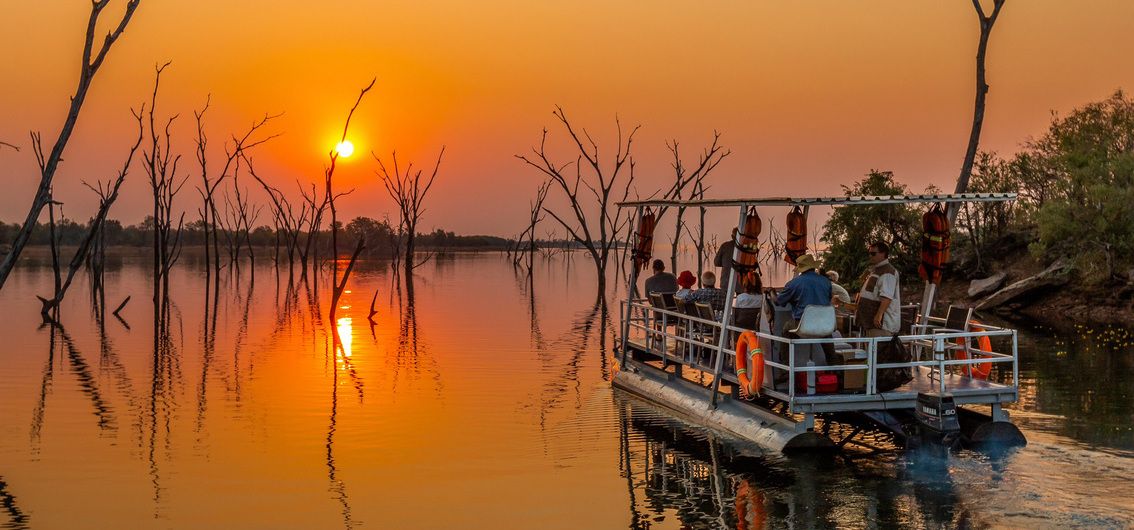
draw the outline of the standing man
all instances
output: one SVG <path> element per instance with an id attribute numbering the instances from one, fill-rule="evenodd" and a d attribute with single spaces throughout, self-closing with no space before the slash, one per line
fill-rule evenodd
<path id="1" fill-rule="evenodd" d="M 875 241 L 868 247 L 869 261 L 871 268 L 867 271 L 860 294 L 860 308 L 857 317 L 867 337 L 890 336 L 900 332 L 901 318 L 900 284 L 898 271 L 888 261 L 889 247 L 884 241 Z"/>
<path id="2" fill-rule="evenodd" d="M 665 272 L 665 265 L 663 261 L 659 259 L 655 259 L 652 263 L 652 269 L 654 274 L 645 280 L 645 290 L 647 295 L 651 293 L 674 293 L 678 291 L 678 285 L 676 277 L 671 273 Z"/>
<path id="3" fill-rule="evenodd" d="M 733 266 L 733 259 L 736 241 L 737 229 L 733 228 L 729 239 L 720 245 L 714 259 L 714 265 L 720 268 L 720 273 L 719 277 L 722 285 L 726 289 Z"/>

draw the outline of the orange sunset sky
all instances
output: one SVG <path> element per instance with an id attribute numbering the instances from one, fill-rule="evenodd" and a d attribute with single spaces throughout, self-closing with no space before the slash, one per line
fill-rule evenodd
<path id="1" fill-rule="evenodd" d="M 890 170 L 917 191 L 931 183 L 952 190 L 971 124 L 978 23 L 971 2 L 926 0 L 769 2 L 511 1 L 144 1 L 97 77 L 56 179 L 56 194 L 68 216 L 85 221 L 95 211 L 95 198 L 79 181 L 111 178 L 135 134 L 129 108 L 149 99 L 155 63 L 173 61 L 163 78 L 158 115 L 180 114 L 174 132 L 185 170 L 194 170 L 192 111 L 213 95 L 208 121 L 215 162 L 221 158 L 220 141 L 266 113 L 285 113 L 270 130 L 284 135 L 254 152 L 260 172 L 285 189 L 317 180 L 358 90 L 376 76 L 379 81 L 356 115 L 351 137 L 359 152 L 339 167 L 338 184 L 358 190 L 341 202 L 340 217 L 381 216 L 394 211 L 375 175 L 370 150 L 430 165 L 444 143 L 447 153 L 420 229 L 510 235 L 519 231 L 540 176 L 514 158 L 537 142 L 543 126 L 551 127 L 553 141 L 564 139 L 550 114 L 557 103 L 608 147 L 613 143 L 615 114 L 627 125 L 642 124 L 635 148 L 642 196 L 672 179 L 664 140 L 677 139 L 692 158 L 717 129 L 733 153 L 712 178 L 711 196 L 833 194 L 872 168 Z M 1046 128 L 1052 111 L 1063 112 L 1133 85 L 1134 1 L 1009 0 L 993 32 L 988 59 L 989 94 L 982 148 L 1007 153 Z M 76 79 L 89 1 L 8 2 L 0 21 L 0 139 L 22 148 L 0 150 L 0 221 L 23 221 L 38 179 L 27 132 L 42 131 L 49 149 L 62 123 Z M 110 217 L 137 223 L 149 210 L 148 183 L 137 165 Z M 187 188 L 179 198 L 189 220 L 196 219 L 197 191 Z M 118 0 L 104 13 L 103 25 L 116 21 L 125 1 Z M 556 141 L 565 161 L 575 155 Z"/>

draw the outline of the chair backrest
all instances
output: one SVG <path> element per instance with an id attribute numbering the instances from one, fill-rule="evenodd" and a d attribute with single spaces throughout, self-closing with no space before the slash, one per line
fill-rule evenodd
<path id="1" fill-rule="evenodd" d="M 672 310 L 677 310 L 678 306 L 677 301 L 674 295 L 676 293 L 660 293 L 666 308 Z"/>
<path id="2" fill-rule="evenodd" d="M 652 293 L 652 292 L 648 294 L 648 298 L 651 305 L 658 308 L 664 308 L 665 306 L 664 301 L 662 297 L 659 293 Z"/>
<path id="3" fill-rule="evenodd" d="M 808 305 L 804 309 L 794 333 L 803 338 L 818 338 L 831 336 L 835 330 L 836 324 L 835 311 L 833 306 L 827 305 Z"/>
<path id="4" fill-rule="evenodd" d="M 732 314 L 733 325 L 741 328 L 754 330 L 758 329 L 759 319 L 762 312 L 762 308 L 734 308 Z"/>
<path id="5" fill-rule="evenodd" d="M 698 317 L 706 320 L 715 321 L 716 317 L 715 312 L 710 304 L 701 302 L 695 302 L 694 304 Z"/>
<path id="6" fill-rule="evenodd" d="M 917 321 L 917 317 L 920 310 L 920 303 L 916 303 L 902 306 L 900 313 L 900 333 L 911 333 L 914 325 Z"/>
<path id="7" fill-rule="evenodd" d="M 946 316 L 944 328 L 956 331 L 964 331 L 968 329 L 968 323 L 971 319 L 973 309 L 964 307 L 951 305 L 948 309 Z"/>

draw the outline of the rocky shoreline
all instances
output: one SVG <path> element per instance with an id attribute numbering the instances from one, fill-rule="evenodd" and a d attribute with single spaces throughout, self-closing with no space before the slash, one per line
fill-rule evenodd
<path id="1" fill-rule="evenodd" d="M 1058 328 L 1065 328 L 1076 324 L 1134 326 L 1134 279 L 1108 285 L 1089 285 L 1079 282 L 1072 267 L 1062 261 L 1049 264 L 1040 263 L 1030 256 L 1025 254 L 1002 260 L 990 269 L 998 272 L 988 276 L 967 280 L 961 270 L 948 275 L 939 288 L 938 306 L 951 304 L 975 307 L 978 312 L 992 313 L 1010 320 L 1026 320 Z"/>

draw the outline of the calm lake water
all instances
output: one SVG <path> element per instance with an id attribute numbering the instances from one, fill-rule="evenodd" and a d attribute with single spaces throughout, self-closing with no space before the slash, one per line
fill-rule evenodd
<path id="1" fill-rule="evenodd" d="M 1011 412 L 1030 442 L 1027 448 L 996 457 L 967 451 L 933 462 L 897 452 L 785 458 L 699 429 L 609 387 L 618 305 L 597 303 L 586 259 L 539 261 L 532 282 L 516 274 L 505 256 L 491 253 L 441 258 L 419 268 L 411 296 L 381 263 L 365 263 L 352 278 L 334 323 L 327 320 L 330 284 L 289 286 L 267 265 L 222 276 L 219 299 L 206 301 L 203 271 L 188 258 L 173 273 L 169 332 L 155 337 L 149 265 L 144 256 L 126 256 L 106 273 L 110 308 L 131 295 L 121 322 L 110 315 L 102 322 L 92 313 L 85 276 L 80 276 L 63 306 L 62 328 L 41 327 L 36 295 L 51 292 L 51 272 L 27 259 L 0 294 L 0 528 L 354 528 L 621 528 L 1134 527 L 1134 336 L 1122 329 L 1024 330 L 1021 342 L 1021 399 Z M 342 350 L 332 347 L 332 326 L 342 335 Z M 366 321 L 376 291 L 374 326 Z"/>

